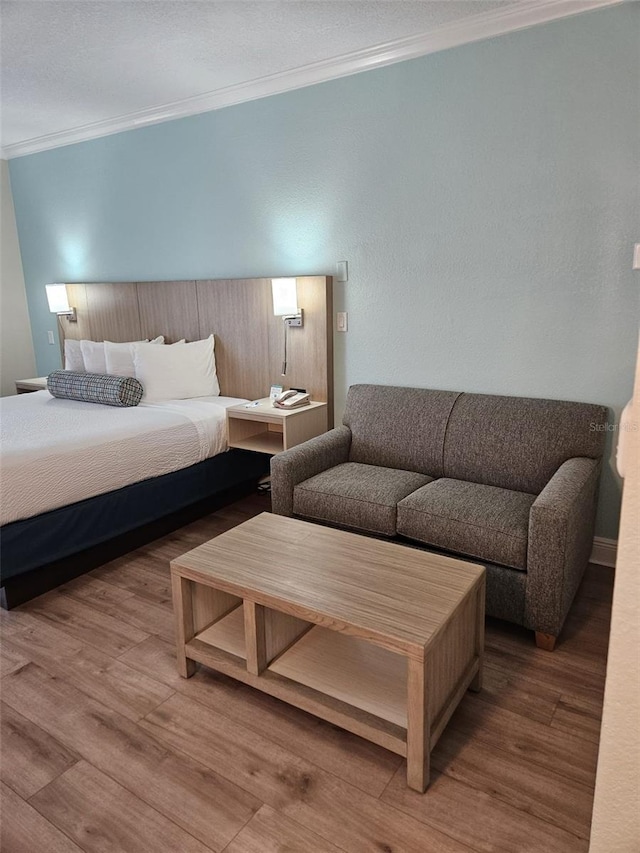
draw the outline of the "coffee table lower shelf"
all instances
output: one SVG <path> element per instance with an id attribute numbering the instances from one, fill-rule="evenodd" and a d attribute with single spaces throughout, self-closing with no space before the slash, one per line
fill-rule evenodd
<path id="1" fill-rule="evenodd" d="M 185 675 L 193 674 L 193 661 L 202 664 L 284 701 L 406 758 L 408 754 L 407 742 L 409 697 L 407 660 L 404 656 L 364 640 L 265 608 L 260 608 L 271 628 L 272 652 L 282 646 L 265 664 L 264 668 L 254 665 L 252 673 L 249 661 L 246 625 L 251 625 L 255 604 L 236 599 L 230 610 L 218 617 L 184 644 Z M 459 675 L 431 723 L 424 747 L 431 751 L 464 693 L 473 682 L 479 680 L 480 658 L 474 657 Z M 284 635 L 274 640 L 278 620 L 286 619 Z M 420 783 L 411 785 L 423 791 L 429 778 Z"/>
<path id="2" fill-rule="evenodd" d="M 258 676 L 248 671 L 244 643 L 243 609 L 241 605 L 199 634 L 185 646 L 185 653 L 188 658 L 225 674 L 406 757 L 406 676 L 403 658 L 385 650 L 312 624 L 298 640 L 276 658 Z M 389 658 L 395 659 L 396 673 L 378 713 L 373 713 L 371 698 L 385 673 L 389 673 Z M 367 658 L 359 661 L 359 672 L 354 672 L 356 660 L 349 651 L 367 645 Z M 333 646 L 335 657 L 325 659 L 319 668 L 314 666 L 314 660 L 329 645 Z M 339 687 L 330 694 L 326 688 L 333 674 Z M 346 683 L 352 688 L 350 693 L 341 687 Z M 300 674 L 298 678 L 291 677 L 294 671 Z"/>

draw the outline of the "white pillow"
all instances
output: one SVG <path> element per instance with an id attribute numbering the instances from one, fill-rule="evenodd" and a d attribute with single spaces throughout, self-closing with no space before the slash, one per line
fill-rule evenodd
<path id="1" fill-rule="evenodd" d="M 126 377 L 135 377 L 135 371 L 133 359 L 133 350 L 134 342 L 116 343 L 108 341 L 104 341 L 105 372 L 108 374 Z M 160 335 L 149 342 L 151 345 L 164 344 L 164 336 Z"/>
<path id="2" fill-rule="evenodd" d="M 96 342 L 82 339 L 80 343 L 82 355 L 84 362 L 85 370 L 90 373 L 106 374 L 105 350 L 103 342 Z"/>
<path id="3" fill-rule="evenodd" d="M 204 396 L 216 396 L 220 394 L 220 390 L 216 372 L 214 348 L 214 335 L 204 340 L 175 346 L 153 347 L 143 343 L 133 344 L 134 355 L 135 375 L 144 388 L 144 400 L 185 399 Z"/>
<path id="4" fill-rule="evenodd" d="M 77 372 L 86 372 L 81 347 L 81 343 L 79 340 L 65 339 L 64 344 L 64 369 Z"/>
<path id="5" fill-rule="evenodd" d="M 92 373 L 106 374 L 110 372 L 107 367 L 105 342 L 98 342 L 86 340 L 80 341 L 85 371 Z M 127 342 L 117 345 L 126 349 L 134 343 L 149 343 L 148 338 L 143 341 L 135 342 Z M 159 336 L 154 339 L 153 343 L 164 343 L 164 336 Z M 133 376 L 133 373 L 123 373 L 117 375 Z"/>

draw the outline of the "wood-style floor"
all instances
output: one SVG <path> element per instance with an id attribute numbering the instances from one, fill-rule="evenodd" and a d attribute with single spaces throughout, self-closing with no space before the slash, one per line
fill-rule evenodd
<path id="1" fill-rule="evenodd" d="M 467 853 L 473 851 L 574 853 L 588 848 L 612 591 L 612 571 L 591 566 L 555 653 L 536 650 L 531 633 L 488 619 L 484 689 L 479 695 L 467 693 L 435 750 L 433 781 L 425 796 L 406 789 L 402 759 L 276 700 L 202 669 L 188 681 L 176 676 L 168 560 L 268 507 L 268 498 L 256 496 L 237 503 L 2 616 L 2 853 L 143 853 L 202 853 L 219 850 L 228 853 L 365 853 Z"/>

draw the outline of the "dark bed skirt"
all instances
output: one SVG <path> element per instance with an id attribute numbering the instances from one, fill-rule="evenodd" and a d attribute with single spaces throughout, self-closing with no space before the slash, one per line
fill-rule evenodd
<path id="1" fill-rule="evenodd" d="M 2 582 L 2 607 L 10 608 L 171 531 L 248 493 L 269 469 L 269 458 L 263 454 L 233 449 L 188 468 L 132 484 L 123 488 L 23 520 L 4 525 L 0 530 L 0 567 Z"/>

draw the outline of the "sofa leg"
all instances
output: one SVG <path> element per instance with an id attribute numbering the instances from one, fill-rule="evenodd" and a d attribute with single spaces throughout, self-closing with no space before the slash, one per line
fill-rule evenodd
<path id="1" fill-rule="evenodd" d="M 535 634 L 536 646 L 541 649 L 548 651 L 553 651 L 554 649 L 557 637 L 553 635 L 541 632 L 536 631 Z"/>

